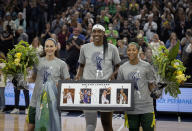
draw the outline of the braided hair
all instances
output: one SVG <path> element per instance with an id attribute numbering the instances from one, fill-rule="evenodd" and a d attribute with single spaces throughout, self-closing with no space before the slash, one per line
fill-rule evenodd
<path id="1" fill-rule="evenodd" d="M 103 58 L 105 62 L 105 57 L 108 50 L 108 45 L 107 38 L 104 34 L 103 41 Z"/>

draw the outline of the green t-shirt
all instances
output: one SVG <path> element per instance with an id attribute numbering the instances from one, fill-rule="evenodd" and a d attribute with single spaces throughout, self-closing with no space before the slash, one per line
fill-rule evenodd
<path id="1" fill-rule="evenodd" d="M 107 37 L 107 41 L 112 40 L 113 43 L 116 47 L 117 43 L 117 39 L 112 36 L 108 36 L 110 37 Z M 118 36 L 119 35 L 118 32 L 119 31 L 113 30 L 113 34 L 117 35 Z M 105 32 L 106 34 L 110 34 L 112 32 L 110 30 L 106 30 Z"/>
<path id="2" fill-rule="evenodd" d="M 109 8 L 109 13 L 114 16 L 116 13 L 116 6 L 114 5 L 110 5 Z"/>

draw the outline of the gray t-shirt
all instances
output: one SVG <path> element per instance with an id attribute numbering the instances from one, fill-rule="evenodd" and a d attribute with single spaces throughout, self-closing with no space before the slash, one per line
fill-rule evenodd
<path id="1" fill-rule="evenodd" d="M 154 82 L 155 77 L 150 64 L 144 61 L 140 60 L 138 64 L 136 65 L 131 65 L 129 62 L 129 61 L 120 66 L 118 73 L 117 79 L 120 80 L 132 80 L 134 83 L 135 84 L 134 89 L 134 109 L 133 111 L 129 111 L 126 113 L 131 114 L 138 114 L 151 113 L 154 111 L 153 106 L 153 100 L 150 96 L 150 91 L 148 85 L 150 83 Z M 140 93 L 140 97 L 139 95 L 138 90 Z"/>
<path id="2" fill-rule="evenodd" d="M 35 85 L 32 97 L 30 104 L 30 106 L 35 107 L 36 107 L 37 100 L 40 92 L 42 88 L 42 83 L 43 79 L 42 75 L 43 77 L 43 72 L 42 70 L 46 68 L 49 68 L 49 72 L 50 72 L 52 77 L 56 84 L 59 80 L 63 80 L 69 78 L 70 78 L 67 65 L 65 62 L 57 58 L 52 59 L 54 60 L 49 61 L 44 57 L 41 58 L 39 58 L 39 63 L 34 69 L 34 73 L 38 74 L 37 75 L 36 78 Z"/>
<path id="3" fill-rule="evenodd" d="M 83 79 L 88 80 L 92 80 L 96 79 L 105 80 L 109 79 L 113 72 L 114 66 L 115 65 L 120 63 L 121 62 L 118 51 L 117 47 L 111 44 L 108 44 L 108 49 L 105 55 L 105 60 L 103 57 L 103 45 L 101 46 L 95 46 L 94 43 L 89 43 L 82 46 L 80 52 L 79 63 L 84 64 L 85 66 L 83 72 Z M 102 76 L 98 78 L 96 78 L 97 74 L 98 73 L 99 77 L 102 73 Z"/>
<path id="4" fill-rule="evenodd" d="M 122 59 L 127 58 L 127 46 L 125 45 L 124 44 L 123 48 L 118 47 L 119 55 L 120 53 L 120 58 L 124 58 Z"/>

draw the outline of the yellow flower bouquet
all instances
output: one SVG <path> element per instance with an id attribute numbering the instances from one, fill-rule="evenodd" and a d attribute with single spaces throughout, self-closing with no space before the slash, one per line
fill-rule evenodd
<path id="1" fill-rule="evenodd" d="M 5 77 L 5 82 L 7 81 L 7 77 L 9 76 L 13 77 L 12 83 L 18 88 L 24 86 L 25 88 L 27 81 L 26 83 L 26 78 L 28 74 L 28 69 L 32 69 L 33 65 L 38 63 L 38 57 L 37 57 L 35 49 L 30 47 L 29 46 L 28 42 L 22 41 L 21 41 L 16 45 L 15 45 L 14 49 L 10 50 L 9 51 L 7 54 L 7 59 L 5 60 L 1 59 L 1 62 L 5 63 L 5 67 L 1 69 Z"/>
<path id="2" fill-rule="evenodd" d="M 184 67 L 182 62 L 180 60 L 176 59 L 177 53 L 178 55 L 179 47 L 179 40 L 176 45 L 169 51 L 165 46 L 160 46 L 158 49 L 157 54 L 153 55 L 153 63 L 158 75 L 163 83 L 166 83 L 165 90 L 166 95 L 168 92 L 171 96 L 176 97 L 177 97 L 177 95 L 181 93 L 179 87 L 182 84 L 189 78 L 191 77 L 184 74 L 186 69 L 186 67 Z"/>

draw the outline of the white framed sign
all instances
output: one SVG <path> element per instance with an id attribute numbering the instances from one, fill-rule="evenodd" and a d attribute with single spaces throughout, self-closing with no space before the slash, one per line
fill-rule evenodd
<path id="1" fill-rule="evenodd" d="M 117 81 L 97 80 L 89 80 L 79 81 L 69 80 L 71 81 L 66 80 L 64 81 L 60 81 L 58 90 L 59 92 L 59 101 L 58 99 L 59 105 L 61 110 L 111 110 L 118 111 L 133 110 L 133 88 L 133 83 L 129 81 Z"/>

